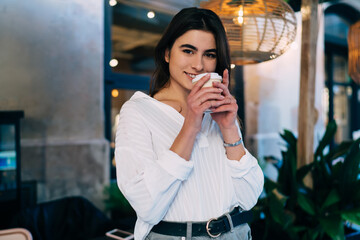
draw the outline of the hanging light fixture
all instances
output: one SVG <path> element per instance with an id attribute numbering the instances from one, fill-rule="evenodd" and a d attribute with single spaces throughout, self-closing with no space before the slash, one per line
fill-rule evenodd
<path id="1" fill-rule="evenodd" d="M 348 34 L 348 49 L 349 53 L 348 56 L 349 75 L 356 83 L 360 84 L 360 21 L 359 21 L 352 25 L 351 24 Z"/>
<path id="2" fill-rule="evenodd" d="M 222 21 L 226 31 L 230 46 L 231 56 L 233 63 L 240 65 L 252 63 L 257 63 L 274 59 L 284 53 L 290 46 L 296 36 L 297 22 L 294 12 L 290 6 L 282 0 L 210 0 L 206 2 L 201 2 L 201 7 L 209 9 L 217 13 Z"/>

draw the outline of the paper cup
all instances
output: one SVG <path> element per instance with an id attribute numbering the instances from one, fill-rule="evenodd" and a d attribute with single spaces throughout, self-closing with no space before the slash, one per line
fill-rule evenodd
<path id="1" fill-rule="evenodd" d="M 222 82 L 222 78 L 218 73 L 212 72 L 210 76 L 210 79 L 202 86 L 205 87 L 213 87 L 213 82 Z M 204 73 L 196 76 L 192 81 L 193 84 L 196 84 L 197 80 L 198 81 L 208 73 Z M 213 112 L 209 109 L 208 109 L 203 113 L 211 113 Z"/>
<path id="2" fill-rule="evenodd" d="M 213 86 L 213 82 L 222 82 L 222 78 L 218 73 L 212 72 L 210 76 L 210 79 L 202 86 L 205 87 L 211 87 Z M 193 84 L 196 84 L 197 80 L 198 81 L 207 74 L 209 73 L 202 73 L 204 74 L 200 74 L 195 77 L 192 81 Z"/>

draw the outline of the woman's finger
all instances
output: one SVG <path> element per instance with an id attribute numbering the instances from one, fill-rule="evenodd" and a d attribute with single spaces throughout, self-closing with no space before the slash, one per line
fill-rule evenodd
<path id="1" fill-rule="evenodd" d="M 223 100 L 219 101 L 219 104 L 222 105 L 236 104 L 236 99 L 231 96 L 227 96 L 229 97 L 225 97 Z"/>
<path id="2" fill-rule="evenodd" d="M 222 81 L 225 86 L 228 87 L 229 85 L 229 73 L 228 69 L 225 69 L 223 73 L 223 81 Z"/>
<path id="3" fill-rule="evenodd" d="M 223 95 L 226 96 L 231 96 L 230 92 L 228 88 L 225 84 L 217 82 L 213 82 L 213 87 L 217 88 L 221 88 L 223 91 Z"/>
<path id="4" fill-rule="evenodd" d="M 203 101 L 203 99 L 200 99 L 201 105 L 207 106 L 205 107 L 208 108 L 219 108 L 221 109 L 218 111 L 215 112 L 231 111 L 237 111 L 238 106 L 235 99 L 232 97 L 223 97 L 223 99 L 219 99 L 219 97 L 216 98 L 218 99 L 210 99 L 206 101 Z M 231 106 L 229 107 L 224 108 L 221 106 Z M 216 97 L 215 95 L 214 97 Z"/>
<path id="5" fill-rule="evenodd" d="M 195 93 L 200 90 L 205 83 L 210 79 L 210 75 L 209 73 L 207 74 L 194 84 L 192 89 L 190 93 L 190 94 Z"/>
<path id="6" fill-rule="evenodd" d="M 232 102 L 231 104 L 223 104 L 219 106 L 213 106 L 214 108 L 212 109 L 213 113 L 224 112 L 237 112 L 238 108 L 238 104 L 237 106 L 236 102 Z"/>
<path id="7" fill-rule="evenodd" d="M 194 99 L 202 97 L 209 99 L 211 99 L 210 97 L 206 97 L 207 95 L 214 94 L 221 96 L 223 95 L 221 94 L 224 90 L 222 88 L 206 87 L 199 90 L 196 94 L 195 93 L 193 97 Z"/>
<path id="8" fill-rule="evenodd" d="M 208 94 L 200 96 L 199 99 L 200 105 L 208 101 L 212 101 L 216 100 L 215 101 L 220 103 L 225 97 L 223 95 L 216 93 L 212 93 L 214 94 Z"/>

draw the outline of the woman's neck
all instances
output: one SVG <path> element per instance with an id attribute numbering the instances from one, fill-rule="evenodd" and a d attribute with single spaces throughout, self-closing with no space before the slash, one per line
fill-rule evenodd
<path id="1" fill-rule="evenodd" d="M 168 105 L 172 107 L 177 111 L 184 116 L 185 116 L 187 109 L 187 107 L 186 100 L 189 93 L 190 92 L 180 91 L 174 87 L 170 86 L 162 88 L 158 93 L 157 92 L 154 96 L 155 99 Z"/>

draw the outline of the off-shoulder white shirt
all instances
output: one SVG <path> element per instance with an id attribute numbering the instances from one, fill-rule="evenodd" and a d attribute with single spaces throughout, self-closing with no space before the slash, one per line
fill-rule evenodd
<path id="1" fill-rule="evenodd" d="M 182 127 L 185 118 L 173 108 L 141 92 L 137 92 L 122 107 L 117 128 L 115 154 L 118 186 L 138 215 L 134 233 L 136 240 L 143 240 L 150 231 L 152 227 L 162 220 L 173 221 L 206 221 L 230 211 L 233 207 L 238 206 L 245 210 L 251 209 L 256 203 L 263 188 L 264 178 L 256 159 L 246 149 L 246 154 L 238 161 L 228 159 L 225 150 L 221 133 L 217 124 L 212 119 L 210 114 L 205 114 L 202 123 L 202 128 L 196 138 L 190 160 L 185 160 L 169 149 Z"/>

